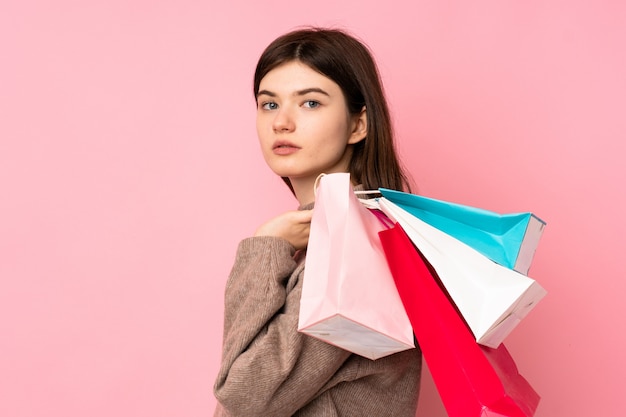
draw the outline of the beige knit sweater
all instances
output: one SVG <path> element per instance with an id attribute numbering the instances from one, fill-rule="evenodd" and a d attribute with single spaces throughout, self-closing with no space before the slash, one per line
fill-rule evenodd
<path id="1" fill-rule="evenodd" d="M 298 332 L 297 327 L 305 256 L 285 240 L 273 237 L 250 237 L 239 244 L 234 265 L 226 286 L 222 364 L 213 389 L 218 402 L 214 417 L 305 417 L 415 417 L 421 369 L 421 353 L 419 349 L 412 349 L 372 361 Z"/>

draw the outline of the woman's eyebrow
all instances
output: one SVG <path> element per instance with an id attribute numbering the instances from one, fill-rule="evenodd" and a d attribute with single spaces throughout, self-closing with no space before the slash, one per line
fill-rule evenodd
<path id="1" fill-rule="evenodd" d="M 320 88 L 316 87 L 312 87 L 310 88 L 306 88 L 295 92 L 294 95 L 298 96 L 302 96 L 311 93 L 319 93 L 327 96 L 331 96 L 327 92 Z M 257 96 L 258 97 L 262 95 L 266 95 L 270 97 L 277 97 L 277 94 L 271 91 L 267 90 L 262 90 L 258 91 Z"/>
<path id="2" fill-rule="evenodd" d="M 298 91 L 294 94 L 300 96 L 305 95 L 309 93 L 319 93 L 328 96 L 330 96 L 327 92 L 320 88 L 314 87 L 310 88 L 308 88 L 301 90 Z"/>
<path id="3" fill-rule="evenodd" d="M 272 91 L 265 90 L 261 90 L 257 92 L 257 97 L 261 95 L 266 95 L 271 97 L 275 97 L 277 96 L 276 93 L 270 92 Z"/>

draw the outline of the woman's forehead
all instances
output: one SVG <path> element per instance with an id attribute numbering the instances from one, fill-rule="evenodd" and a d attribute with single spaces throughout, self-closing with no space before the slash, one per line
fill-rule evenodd
<path id="1" fill-rule="evenodd" d="M 292 94 L 302 90 L 318 88 L 323 90 L 330 94 L 340 92 L 340 88 L 334 81 L 305 64 L 299 61 L 289 61 L 278 66 L 269 71 L 262 79 L 259 86 L 259 94 L 263 90 L 272 92 L 276 94 Z"/>

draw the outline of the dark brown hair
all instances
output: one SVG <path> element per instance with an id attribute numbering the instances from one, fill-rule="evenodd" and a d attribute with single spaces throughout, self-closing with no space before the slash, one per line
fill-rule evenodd
<path id="1" fill-rule="evenodd" d="M 254 97 L 258 94 L 260 82 L 267 73 L 282 64 L 292 61 L 299 61 L 332 80 L 339 85 L 345 97 L 349 111 L 353 115 L 359 114 L 365 105 L 367 115 L 367 137 L 354 145 L 349 170 L 353 182 L 360 184 L 367 190 L 374 190 L 380 187 L 410 191 L 410 185 L 397 157 L 393 140 L 393 132 L 389 112 L 377 66 L 368 48 L 360 41 L 343 31 L 334 29 L 314 28 L 308 28 L 292 31 L 274 40 L 263 52 L 258 62 L 254 77 Z M 283 178 L 287 185 L 291 186 L 288 178 Z"/>

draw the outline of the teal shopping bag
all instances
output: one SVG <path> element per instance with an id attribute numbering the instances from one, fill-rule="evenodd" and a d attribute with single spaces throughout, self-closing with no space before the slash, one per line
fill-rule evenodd
<path id="1" fill-rule="evenodd" d="M 505 214 L 501 214 L 478 208 L 388 189 L 381 188 L 379 192 L 387 199 L 421 220 L 470 246 L 494 262 L 524 274 L 528 273 L 535 251 L 546 223 L 531 212 Z"/>

